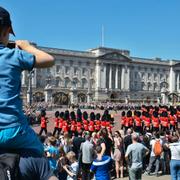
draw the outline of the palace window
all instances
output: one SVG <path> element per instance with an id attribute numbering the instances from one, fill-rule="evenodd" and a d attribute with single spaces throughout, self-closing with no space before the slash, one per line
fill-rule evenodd
<path id="1" fill-rule="evenodd" d="M 68 75 L 70 71 L 70 68 L 66 66 L 65 69 L 65 74 Z"/>
<path id="2" fill-rule="evenodd" d="M 70 79 L 69 78 L 65 78 L 64 84 L 65 88 L 67 88 L 71 86 L 70 81 Z"/>
<path id="3" fill-rule="evenodd" d="M 56 73 L 59 74 L 61 69 L 61 67 L 62 66 L 58 65 L 56 67 Z"/>
<path id="4" fill-rule="evenodd" d="M 158 77 L 156 73 L 154 75 L 154 80 L 157 81 L 157 77 Z"/>
<path id="5" fill-rule="evenodd" d="M 82 88 L 85 89 L 83 88 L 88 88 L 88 84 L 86 79 L 84 79 L 86 78 L 82 79 Z"/>
<path id="6" fill-rule="evenodd" d="M 78 68 L 76 67 L 74 67 L 74 75 L 78 75 Z"/>
<path id="7" fill-rule="evenodd" d="M 94 70 L 92 69 L 91 68 L 90 72 L 91 78 L 94 74 Z"/>
<path id="8" fill-rule="evenodd" d="M 83 68 L 82 71 L 82 75 L 85 76 L 86 74 L 86 70 L 87 72 L 86 68 Z"/>

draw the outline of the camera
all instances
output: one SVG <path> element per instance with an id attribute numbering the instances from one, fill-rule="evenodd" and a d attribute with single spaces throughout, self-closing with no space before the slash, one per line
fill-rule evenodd
<path id="1" fill-rule="evenodd" d="M 16 47 L 16 46 L 15 42 L 9 42 L 7 45 L 8 48 L 12 49 Z"/>

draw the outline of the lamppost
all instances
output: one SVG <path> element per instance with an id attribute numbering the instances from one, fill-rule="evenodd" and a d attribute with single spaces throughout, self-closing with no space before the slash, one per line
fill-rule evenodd
<path id="1" fill-rule="evenodd" d="M 28 78 L 28 84 L 27 97 L 27 102 L 29 105 L 30 108 L 32 104 L 32 79 L 34 76 L 34 70 L 31 71 L 29 71 Z"/>

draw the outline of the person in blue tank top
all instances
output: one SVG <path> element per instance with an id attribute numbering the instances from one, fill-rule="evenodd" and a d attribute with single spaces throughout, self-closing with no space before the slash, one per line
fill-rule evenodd
<path id="1" fill-rule="evenodd" d="M 112 165 L 112 160 L 110 156 L 106 155 L 102 155 L 102 148 L 101 146 L 97 146 L 96 149 L 97 157 L 93 162 L 91 166 L 90 171 L 94 173 L 95 175 L 95 179 L 98 180 L 109 180 L 111 179 L 110 172 Z"/>
<path id="2" fill-rule="evenodd" d="M 54 58 L 50 55 L 45 52 L 38 49 L 32 45 L 27 41 L 23 40 L 19 40 L 15 41 L 15 48 L 8 48 L 9 38 L 10 34 L 14 34 L 11 21 L 9 12 L 5 8 L 0 7 L 0 149 L 14 149 L 19 151 L 17 152 L 31 152 L 39 156 L 43 156 L 43 147 L 37 136 L 33 130 L 29 127 L 28 122 L 23 112 L 22 107 L 22 101 L 20 97 L 21 85 L 21 75 L 24 70 L 30 71 L 34 68 L 42 68 L 51 67 L 54 63 Z"/>

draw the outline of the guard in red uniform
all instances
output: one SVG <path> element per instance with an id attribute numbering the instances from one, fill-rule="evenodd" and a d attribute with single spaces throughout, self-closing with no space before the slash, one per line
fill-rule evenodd
<path id="1" fill-rule="evenodd" d="M 126 115 L 124 110 L 123 112 L 122 110 L 120 122 L 122 131 L 124 129 L 126 116 L 124 115 Z"/>
<path id="2" fill-rule="evenodd" d="M 43 130 L 47 136 L 47 122 L 46 113 L 44 109 L 42 112 L 41 110 L 41 128 L 39 134 L 40 136 L 41 134 L 42 136 Z"/>
<path id="3" fill-rule="evenodd" d="M 67 121 L 65 119 L 63 122 L 62 128 L 62 132 L 65 133 L 69 131 L 69 126 Z"/>
<path id="4" fill-rule="evenodd" d="M 97 133 L 101 128 L 101 124 L 100 117 L 101 117 L 100 113 L 97 113 L 95 117 L 95 129 Z"/>
<path id="5" fill-rule="evenodd" d="M 128 110 L 126 116 L 124 124 L 125 130 L 125 135 L 126 133 L 128 128 L 132 128 L 133 127 L 133 123 L 132 112 L 131 110 Z"/>
<path id="6" fill-rule="evenodd" d="M 74 134 L 76 130 L 76 118 L 75 113 L 73 110 L 70 114 L 70 130 L 72 134 Z"/>
<path id="7" fill-rule="evenodd" d="M 81 122 L 83 120 L 78 118 L 77 121 L 76 125 L 77 127 L 77 132 L 81 132 L 83 128 Z"/>
<path id="8" fill-rule="evenodd" d="M 88 123 L 88 114 L 85 110 L 82 115 L 82 123 L 87 125 Z"/>
<path id="9" fill-rule="evenodd" d="M 59 135 L 59 115 L 60 115 L 59 111 L 56 111 L 55 113 L 55 117 L 54 121 L 55 125 L 54 128 L 53 135 L 54 137 L 57 132 Z"/>
<path id="10" fill-rule="evenodd" d="M 88 119 L 88 114 L 85 110 L 82 115 L 82 120 L 83 126 L 85 131 L 88 131 L 89 130 L 88 125 L 89 124 Z"/>
<path id="11" fill-rule="evenodd" d="M 142 117 L 143 123 L 144 124 L 143 131 L 146 132 L 151 130 L 151 121 L 150 116 L 148 112 L 144 112 L 144 116 Z"/>
<path id="12" fill-rule="evenodd" d="M 59 124 L 59 132 L 58 134 L 59 136 L 62 130 L 63 123 L 64 119 L 64 112 L 62 112 L 60 113 Z"/>
<path id="13" fill-rule="evenodd" d="M 160 118 L 161 128 L 162 131 L 165 131 L 169 129 L 169 128 L 168 125 L 169 127 L 169 122 L 168 115 L 167 111 L 163 111 Z"/>
<path id="14" fill-rule="evenodd" d="M 158 115 L 158 112 L 157 111 L 153 111 L 152 118 L 152 131 L 154 132 L 158 132 L 159 130 L 160 123 Z"/>
<path id="15" fill-rule="evenodd" d="M 170 130 L 174 132 L 176 131 L 177 119 L 176 115 L 174 114 L 176 114 L 176 110 L 174 109 L 173 108 L 170 112 L 169 118 L 170 124 Z"/>
<path id="16" fill-rule="evenodd" d="M 89 132 L 91 133 L 95 131 L 95 126 L 94 128 L 95 123 L 94 125 L 95 120 L 95 116 L 94 112 L 91 112 L 90 115 L 89 128 Z"/>
<path id="17" fill-rule="evenodd" d="M 142 131 L 142 121 L 140 117 L 141 117 L 141 112 L 139 111 L 135 111 L 134 114 L 134 128 L 135 132 L 141 133 Z"/>

